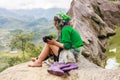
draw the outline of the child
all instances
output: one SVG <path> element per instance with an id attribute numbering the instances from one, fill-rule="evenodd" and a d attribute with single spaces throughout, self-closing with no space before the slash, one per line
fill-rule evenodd
<path id="1" fill-rule="evenodd" d="M 60 39 L 61 40 L 57 41 L 54 39 L 47 39 L 47 41 L 45 45 L 38 58 L 39 59 L 33 60 L 33 62 L 28 66 L 33 67 L 41 67 L 42 65 L 42 61 L 44 61 L 46 57 L 50 54 L 54 55 L 58 60 L 59 62 L 60 57 L 59 59 L 60 52 L 64 50 L 68 50 L 72 52 L 73 53 L 77 53 L 77 55 L 80 51 L 79 47 L 80 48 L 82 45 L 83 47 L 83 42 L 79 34 L 70 24 L 70 20 L 71 20 L 70 16 L 66 15 L 68 14 L 63 13 L 59 13 L 55 16 L 54 17 L 54 24 L 57 30 L 61 30 L 60 37 Z"/>

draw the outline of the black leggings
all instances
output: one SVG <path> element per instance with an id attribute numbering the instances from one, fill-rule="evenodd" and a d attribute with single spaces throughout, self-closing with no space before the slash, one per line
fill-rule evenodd
<path id="1" fill-rule="evenodd" d="M 59 48 L 58 52 L 58 56 L 57 56 L 53 54 L 49 54 L 44 60 L 46 60 L 51 57 L 53 57 L 53 58 L 55 62 L 58 61 L 59 61 L 59 56 L 60 52 L 64 49 L 60 48 Z M 35 58 L 38 59 L 38 58 L 39 57 Z"/>
<path id="2" fill-rule="evenodd" d="M 46 60 L 51 57 L 53 57 L 53 58 L 55 62 L 60 60 L 59 59 L 60 52 L 64 49 L 60 48 L 59 48 L 58 52 L 58 56 L 57 56 L 53 54 L 49 54 L 45 59 Z"/>
<path id="3" fill-rule="evenodd" d="M 59 57 L 60 53 L 63 49 L 64 48 L 59 48 L 58 52 L 58 56 L 54 55 L 54 61 L 59 61 Z"/>

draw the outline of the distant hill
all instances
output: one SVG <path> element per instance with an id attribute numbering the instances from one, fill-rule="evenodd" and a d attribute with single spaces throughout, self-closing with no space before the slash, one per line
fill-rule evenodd
<path id="1" fill-rule="evenodd" d="M 17 29 L 21 29 L 27 31 L 25 30 L 29 31 L 33 31 L 31 30 L 36 31 L 36 30 L 41 31 L 39 30 L 43 28 L 40 27 L 43 27 L 44 29 L 49 27 L 53 27 L 53 21 L 52 23 L 53 17 L 57 12 L 63 11 L 61 12 L 65 12 L 67 11 L 66 9 L 56 8 L 44 9 L 40 8 L 34 9 L 24 9 L 14 10 L 10 10 L 2 8 L 0 8 L 0 29 L 10 30 L 10 31 L 12 30 L 13 31 Z"/>
<path id="2" fill-rule="evenodd" d="M 6 9 L 2 8 L 0 8 L 0 16 L 14 17 L 15 19 L 15 17 L 20 18 L 25 18 L 23 19 L 28 18 L 30 18 L 28 19 L 32 18 L 36 19 L 41 18 L 43 17 L 48 19 L 51 20 L 56 13 L 62 11 L 63 12 L 67 12 L 67 10 L 66 9 L 58 8 L 54 8 L 44 9 L 40 8 L 30 9 L 25 9 L 11 10 Z"/>
<path id="3" fill-rule="evenodd" d="M 59 8 L 55 8 L 45 9 L 39 8 L 37 9 L 33 9 L 23 10 L 25 9 L 18 10 L 14 10 L 13 12 L 23 17 L 27 17 L 36 18 L 34 19 L 42 18 L 42 17 L 46 18 L 50 20 L 52 20 L 54 15 L 58 12 L 63 11 L 61 12 L 65 12 L 68 10 Z"/>
<path id="4" fill-rule="evenodd" d="M 24 9 L 14 10 L 10 10 L 2 8 L 0 8 L 0 28 L 4 29 L 2 28 L 10 29 L 10 28 L 14 29 L 18 28 L 16 29 L 23 29 L 27 27 L 27 29 L 31 27 L 42 26 L 42 25 L 51 23 L 53 19 L 53 16 L 58 12 L 63 11 L 61 12 L 65 12 L 68 10 L 59 8 L 42 9 L 41 8 L 35 9 Z"/>
<path id="5" fill-rule="evenodd" d="M 41 8 L 35 9 L 24 9 L 14 10 L 10 10 L 2 8 L 0 8 L 0 29 L 1 35 L 0 33 L 0 38 L 2 38 L 2 42 L 4 43 L 0 43 L 1 47 L 0 45 L 0 48 L 4 48 L 3 47 L 2 45 L 6 45 L 4 44 L 8 43 L 10 33 L 13 33 L 19 30 L 24 30 L 26 32 L 34 32 L 35 34 L 35 38 L 36 40 L 47 34 L 54 32 L 55 34 L 55 29 L 53 23 L 53 16 L 58 12 L 63 11 L 61 12 L 65 12 L 68 10 L 59 8 L 42 9 Z"/>

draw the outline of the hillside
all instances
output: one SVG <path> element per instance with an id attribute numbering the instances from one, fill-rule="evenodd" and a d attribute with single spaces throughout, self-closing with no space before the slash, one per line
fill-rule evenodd
<path id="1" fill-rule="evenodd" d="M 4 45 L 8 45 L 10 41 L 11 35 L 9 34 L 14 33 L 17 31 L 22 30 L 25 32 L 33 32 L 35 35 L 35 41 L 41 40 L 41 38 L 45 35 L 49 34 L 50 33 L 56 33 L 53 23 L 53 17 L 57 12 L 61 11 L 66 12 L 66 9 L 56 8 L 44 9 L 40 8 L 36 9 L 26 9 L 12 10 L 1 8 L 0 9 L 0 33 L 1 31 L 0 38 L 0 50 L 3 50 L 1 51 L 0 52 L 2 52 L 6 46 Z"/>
<path id="2" fill-rule="evenodd" d="M 57 8 L 43 9 L 38 9 L 40 8 L 36 9 L 25 9 L 21 10 L 23 9 L 15 10 L 11 10 L 0 8 L 0 28 L 2 29 L 6 29 L 4 28 L 8 29 L 12 29 L 10 28 L 15 29 L 22 29 L 26 28 L 28 29 L 32 27 L 36 27 L 45 25 L 46 24 L 50 24 L 53 19 L 53 17 L 57 12 L 61 11 L 66 12 L 66 9 Z"/>
<path id="3" fill-rule="evenodd" d="M 67 10 L 66 9 L 58 8 L 54 8 L 44 9 L 40 8 L 26 9 L 22 9 L 14 10 L 13 8 L 13 10 L 2 8 L 0 8 L 0 16 L 2 16 L 6 17 L 4 16 L 9 17 L 17 18 L 26 19 L 31 19 L 31 18 L 35 19 L 44 18 L 42 17 L 49 19 L 47 20 L 52 20 L 54 15 L 58 12 L 60 11 L 67 12 Z"/>

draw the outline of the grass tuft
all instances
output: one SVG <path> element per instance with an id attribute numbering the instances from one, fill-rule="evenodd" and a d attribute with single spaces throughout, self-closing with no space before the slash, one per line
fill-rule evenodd
<path id="1" fill-rule="evenodd" d="M 112 37 L 110 37 L 109 42 L 109 44 L 107 48 L 107 54 L 108 58 L 115 57 L 116 57 L 117 62 L 120 63 L 120 28 L 116 28 L 116 35 Z M 116 53 L 110 52 L 109 51 L 110 49 L 114 49 L 112 48 L 116 48 Z"/>

